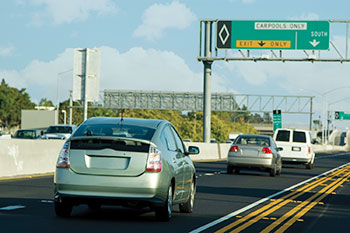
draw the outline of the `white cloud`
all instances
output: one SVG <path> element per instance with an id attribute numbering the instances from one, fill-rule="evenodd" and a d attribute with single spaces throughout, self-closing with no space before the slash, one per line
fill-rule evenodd
<path id="1" fill-rule="evenodd" d="M 201 92 L 203 89 L 203 74 L 194 72 L 190 68 L 183 59 L 174 53 L 169 51 L 163 51 L 152 49 L 144 49 L 140 47 L 135 47 L 124 53 L 120 53 L 118 50 L 107 47 L 101 47 L 101 89 L 145 90 L 168 91 L 191 92 Z M 213 90 L 222 92 L 227 91 L 225 79 L 218 75 L 213 75 Z"/>
<path id="2" fill-rule="evenodd" d="M 142 24 L 134 31 L 133 36 L 138 37 L 145 37 L 149 40 L 153 40 L 160 39 L 163 35 L 163 31 L 168 28 L 183 29 L 188 27 L 192 22 L 196 20 L 195 14 L 188 8 L 183 4 L 178 1 L 174 1 L 169 4 L 155 4 L 146 9 L 142 17 Z"/>
<path id="3" fill-rule="evenodd" d="M 288 18 L 291 20 L 319 20 L 320 18 L 318 14 L 310 12 L 311 13 L 302 13 L 301 15 Z"/>
<path id="4" fill-rule="evenodd" d="M 0 56 L 8 56 L 12 54 L 15 48 L 12 46 L 8 46 L 10 47 L 0 47 Z"/>
<path id="5" fill-rule="evenodd" d="M 229 0 L 229 2 L 234 3 L 238 2 L 242 2 L 244 4 L 251 4 L 256 2 L 258 0 Z"/>
<path id="6" fill-rule="evenodd" d="M 242 2 L 246 4 L 250 4 L 256 2 L 256 0 L 242 0 Z"/>
<path id="7" fill-rule="evenodd" d="M 187 92 L 202 92 L 203 88 L 203 74 L 192 71 L 183 59 L 173 52 L 150 49 L 144 49 L 140 47 L 135 47 L 124 53 L 120 53 L 118 50 L 108 47 L 101 47 L 101 67 L 100 90 L 108 89 L 125 90 L 172 91 Z M 0 70 L 0 77 L 4 78 L 7 83 L 17 88 L 26 88 L 33 101 L 38 102 L 44 97 L 56 102 L 57 80 L 57 74 L 63 71 L 70 70 L 73 66 L 73 49 L 66 49 L 63 53 L 58 55 L 53 61 L 33 61 L 22 70 L 17 71 L 11 70 Z M 72 82 L 73 72 L 68 72 L 59 76 L 59 95 L 61 101 L 69 98 L 69 92 L 72 88 Z M 212 92 L 222 92 L 233 91 L 227 87 L 227 80 L 223 77 L 213 73 L 212 84 Z"/>
<path id="8" fill-rule="evenodd" d="M 32 4 L 39 6 L 43 6 L 43 10 L 35 12 L 33 16 L 31 24 L 37 26 L 47 23 L 47 20 L 51 21 L 55 24 L 60 24 L 69 23 L 77 21 L 83 21 L 87 19 L 93 12 L 99 15 L 103 15 L 117 12 L 117 8 L 115 4 L 112 0 L 73 0 L 32 0 Z"/>

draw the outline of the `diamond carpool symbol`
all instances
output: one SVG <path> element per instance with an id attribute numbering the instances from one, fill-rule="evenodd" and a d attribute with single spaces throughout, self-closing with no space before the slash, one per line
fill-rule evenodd
<path id="1" fill-rule="evenodd" d="M 219 37 L 221 41 L 222 44 L 225 45 L 230 35 L 230 34 L 226 26 L 226 24 L 223 24 L 223 25 L 219 33 Z"/>

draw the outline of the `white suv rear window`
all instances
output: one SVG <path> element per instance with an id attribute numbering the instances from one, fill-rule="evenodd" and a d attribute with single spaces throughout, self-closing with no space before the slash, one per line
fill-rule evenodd
<path id="1" fill-rule="evenodd" d="M 277 134 L 276 141 L 280 141 L 289 142 L 290 136 L 290 131 L 288 130 L 279 130 Z"/>
<path id="2" fill-rule="evenodd" d="M 306 136 L 305 132 L 299 131 L 294 131 L 293 134 L 293 142 L 306 143 Z"/>

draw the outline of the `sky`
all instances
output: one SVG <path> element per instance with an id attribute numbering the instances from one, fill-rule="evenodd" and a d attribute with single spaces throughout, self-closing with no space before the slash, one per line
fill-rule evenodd
<path id="1" fill-rule="evenodd" d="M 165 91 L 194 92 L 203 92 L 203 64 L 197 60 L 199 45 L 199 23 L 201 19 L 248 20 L 349 20 L 350 2 L 345 0 L 292 0 L 153 0 L 1 0 L 0 26 L 1 30 L 0 43 L 0 78 L 5 80 L 11 86 L 18 88 L 26 88 L 33 102 L 38 103 L 42 97 L 56 102 L 57 98 L 61 101 L 68 99 L 73 85 L 74 48 L 98 48 L 101 54 L 100 89 Z M 291 95 L 314 96 L 314 119 L 320 119 L 322 110 L 327 104 L 328 110 L 350 112 L 350 63 L 273 62 L 215 61 L 212 67 L 212 92 L 267 95 Z M 345 57 L 346 24 L 331 24 L 330 39 L 342 56 Z M 282 118 L 288 124 L 308 124 L 308 116 L 286 116 Z M 336 50 L 331 46 L 329 51 L 321 51 L 321 58 L 340 58 Z M 306 56 L 303 51 L 286 51 L 285 56 L 302 58 Z M 349 126 L 347 121 L 333 121 L 336 127 L 343 128 Z M 227 53 L 231 56 L 240 56 L 237 50 L 231 50 Z M 252 51 L 253 56 L 260 56 L 266 52 L 260 51 Z M 322 103 L 322 99 L 328 99 Z"/>

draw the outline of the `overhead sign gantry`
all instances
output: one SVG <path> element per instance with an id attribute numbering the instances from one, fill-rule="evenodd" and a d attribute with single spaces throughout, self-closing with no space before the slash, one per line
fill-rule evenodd
<path id="1" fill-rule="evenodd" d="M 210 142 L 211 115 L 211 66 L 214 61 L 252 61 L 256 62 L 260 61 L 301 62 L 350 62 L 348 58 L 348 44 L 349 26 L 350 20 L 327 20 L 319 21 L 297 20 L 224 20 L 211 19 L 200 21 L 199 40 L 199 50 L 198 61 L 203 62 L 204 68 L 204 87 L 203 91 L 204 95 L 203 108 L 203 142 Z M 330 33 L 331 25 L 337 23 L 341 23 L 346 25 L 345 43 L 345 53 L 341 53 L 332 41 Z M 284 57 L 283 50 L 303 50 L 306 56 L 300 56 L 300 52 L 296 57 Z M 252 56 L 250 50 L 266 50 L 271 54 L 261 54 L 258 56 Z M 334 51 L 339 57 L 330 56 L 321 57 L 320 52 L 316 55 L 315 51 L 325 51 L 322 55 Z M 213 52 L 213 24 L 216 25 L 216 36 L 215 52 Z M 235 49 L 239 51 L 241 55 L 240 57 L 234 56 L 227 52 L 228 49 Z M 310 129 L 312 125 L 312 104 L 311 102 L 310 115 Z M 274 53 L 279 49 L 279 54 Z M 246 53 L 242 52 L 246 49 Z"/>
<path id="2" fill-rule="evenodd" d="M 329 21 L 261 21 L 243 20 L 223 21 L 219 20 L 217 23 L 217 28 L 216 47 L 219 49 L 277 49 L 306 50 L 329 50 Z"/>

